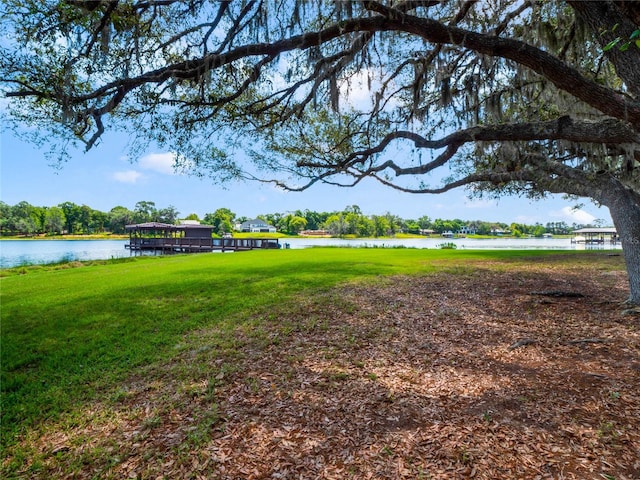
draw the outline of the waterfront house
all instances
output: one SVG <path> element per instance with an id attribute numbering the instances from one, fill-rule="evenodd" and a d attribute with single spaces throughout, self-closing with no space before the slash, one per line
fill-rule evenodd
<path id="1" fill-rule="evenodd" d="M 240 232 L 263 233 L 275 233 L 277 228 L 259 219 L 252 219 L 254 220 L 249 220 L 241 224 L 239 228 Z"/>

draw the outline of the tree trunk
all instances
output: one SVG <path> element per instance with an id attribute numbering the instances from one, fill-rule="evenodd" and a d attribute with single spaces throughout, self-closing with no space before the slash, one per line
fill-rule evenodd
<path id="1" fill-rule="evenodd" d="M 612 188 L 608 190 L 604 204 L 608 206 L 615 226 L 621 241 L 629 279 L 630 293 L 629 303 L 640 305 L 640 193 L 634 191 L 621 185 L 617 181 L 613 180 Z"/>

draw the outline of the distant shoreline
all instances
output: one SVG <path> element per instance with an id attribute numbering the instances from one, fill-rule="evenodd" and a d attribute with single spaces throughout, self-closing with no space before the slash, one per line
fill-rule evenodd
<path id="1" fill-rule="evenodd" d="M 89 234 L 85 235 L 46 235 L 24 236 L 1 236 L 0 241 L 5 240 L 125 240 L 129 238 L 129 235 L 111 234 Z"/>
<path id="2" fill-rule="evenodd" d="M 376 239 L 380 240 L 389 239 L 402 239 L 421 238 L 430 239 L 441 238 L 445 239 L 450 238 L 485 239 L 509 239 L 528 238 L 528 236 L 516 237 L 518 236 L 504 235 L 497 236 L 491 235 L 463 235 L 451 237 L 443 237 L 438 234 L 428 235 L 406 234 L 403 233 L 392 236 L 368 237 L 359 237 L 352 235 L 337 236 L 333 235 L 291 235 L 283 234 L 247 233 L 237 232 L 232 235 L 237 238 L 250 238 L 254 237 L 287 239 L 288 238 L 300 238 L 305 239 L 318 238 L 356 239 L 361 240 Z M 47 235 L 43 234 L 32 236 L 0 236 L 0 241 L 7 240 L 127 240 L 130 235 L 122 234 L 97 234 Z M 571 234 L 564 235 L 553 235 L 553 238 L 572 238 Z"/>

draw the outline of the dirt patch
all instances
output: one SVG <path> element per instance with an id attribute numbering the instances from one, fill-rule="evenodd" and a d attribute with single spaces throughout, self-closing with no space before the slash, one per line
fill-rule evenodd
<path id="1" fill-rule="evenodd" d="M 72 478 L 100 478 L 335 479 L 499 478 L 640 479 L 640 317 L 621 314 L 620 300 L 626 297 L 625 273 L 584 267 L 572 269 L 551 264 L 532 264 L 503 271 L 482 267 L 467 275 L 441 273 L 433 276 L 383 278 L 380 285 L 350 285 L 315 298 L 305 298 L 274 313 L 259 336 L 243 329 L 236 332 L 240 355 L 231 361 L 211 354 L 209 369 L 187 387 L 168 377 L 165 382 L 132 382 L 117 410 L 122 416 L 107 433 L 103 426 L 85 434 L 83 445 L 70 445 L 45 462 L 49 476 L 70 457 L 80 465 Z M 98 448 L 112 448 L 114 453 L 83 464 L 77 460 Z M 582 296 L 542 296 L 543 291 L 579 292 Z M 204 349 L 182 359 L 187 363 L 208 353 Z M 52 442 L 42 439 L 42 449 L 53 449 Z"/>

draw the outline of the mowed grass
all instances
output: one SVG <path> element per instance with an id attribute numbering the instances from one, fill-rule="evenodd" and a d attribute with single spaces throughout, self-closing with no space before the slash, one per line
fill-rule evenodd
<path id="1" fill-rule="evenodd" d="M 493 262 L 499 269 L 512 262 L 544 261 L 545 257 L 559 252 L 469 251 L 394 249 L 326 249 L 259 251 L 228 254 L 183 255 L 164 257 L 141 257 L 132 261 L 78 266 L 78 268 L 22 270 L 27 274 L 5 276 L 0 279 L 1 330 L 2 448 L 9 447 L 28 431 L 81 409 L 85 403 L 113 396 L 121 382 L 148 366 L 166 364 L 180 349 L 189 348 L 189 333 L 216 327 L 215 349 L 233 349 L 233 332 L 239 328 L 260 330 L 260 322 L 273 310 L 296 301 L 296 296 L 321 293 L 343 282 L 376 282 L 382 277 L 397 274 L 422 274 L 444 269 L 464 273 L 478 263 Z M 576 259 L 580 255 L 565 254 Z"/>

